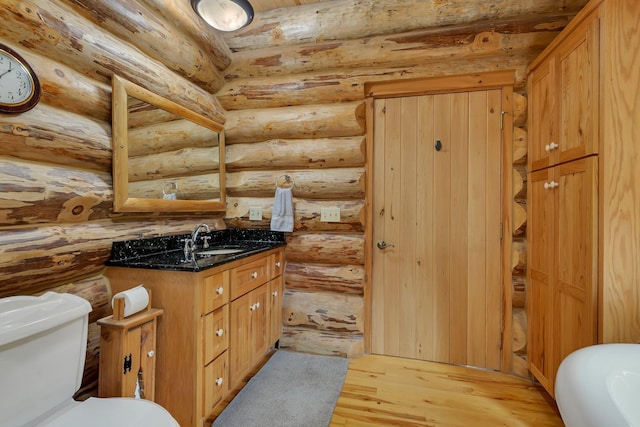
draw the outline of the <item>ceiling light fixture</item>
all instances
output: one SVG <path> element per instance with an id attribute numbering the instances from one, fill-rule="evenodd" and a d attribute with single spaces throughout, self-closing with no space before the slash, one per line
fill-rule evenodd
<path id="1" fill-rule="evenodd" d="M 252 22 L 254 14 L 253 8 L 248 0 L 191 0 L 191 4 L 196 13 L 211 26 L 221 31 L 229 32 L 237 30 L 246 26 Z"/>

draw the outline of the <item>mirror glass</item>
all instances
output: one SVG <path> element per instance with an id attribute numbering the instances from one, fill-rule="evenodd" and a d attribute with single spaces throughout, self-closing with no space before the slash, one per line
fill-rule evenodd
<path id="1" fill-rule="evenodd" d="M 222 125 L 119 77 L 113 76 L 113 132 L 114 212 L 184 212 L 225 211 L 224 176 L 224 134 Z"/>

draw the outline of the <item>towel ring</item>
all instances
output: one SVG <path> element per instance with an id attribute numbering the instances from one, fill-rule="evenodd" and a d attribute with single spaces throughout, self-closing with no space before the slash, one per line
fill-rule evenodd
<path id="1" fill-rule="evenodd" d="M 293 188 L 295 185 L 293 178 L 289 175 L 287 173 L 276 178 L 276 187 L 281 188 Z"/>

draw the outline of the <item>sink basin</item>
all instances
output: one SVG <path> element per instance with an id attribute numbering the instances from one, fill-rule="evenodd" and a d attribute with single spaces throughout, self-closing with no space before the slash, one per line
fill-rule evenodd
<path id="1" fill-rule="evenodd" d="M 563 360 L 558 370 L 555 386 L 556 401 L 563 420 L 567 427 L 595 427 L 600 426 L 615 427 L 640 426 L 640 344 L 602 344 L 583 348 L 572 353 Z"/>
<path id="2" fill-rule="evenodd" d="M 200 257 L 205 256 L 223 255 L 239 253 L 244 251 L 247 249 L 238 249 L 225 248 L 221 249 L 216 249 L 200 251 L 195 254 Z"/>

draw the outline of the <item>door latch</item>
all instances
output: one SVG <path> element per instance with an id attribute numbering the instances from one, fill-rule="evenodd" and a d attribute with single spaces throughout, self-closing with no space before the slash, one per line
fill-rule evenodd
<path id="1" fill-rule="evenodd" d="M 128 372 L 130 372 L 132 368 L 132 354 L 130 353 L 129 355 L 124 357 L 123 372 L 125 374 Z"/>

